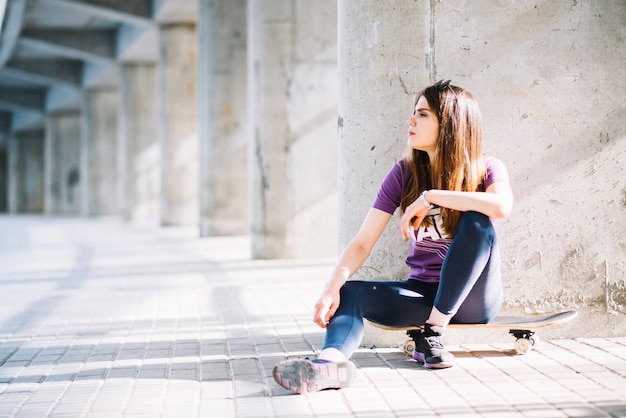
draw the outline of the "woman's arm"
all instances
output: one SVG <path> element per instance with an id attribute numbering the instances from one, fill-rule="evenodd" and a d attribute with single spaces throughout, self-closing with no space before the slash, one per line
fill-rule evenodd
<path id="1" fill-rule="evenodd" d="M 505 182 L 497 182 L 490 185 L 486 192 L 458 192 L 443 190 L 430 190 L 425 193 L 425 197 L 428 202 L 438 206 L 465 212 L 468 211 L 474 211 L 482 213 L 492 218 L 501 219 L 506 219 L 510 214 L 513 202 L 513 195 L 509 183 Z"/>
<path id="2" fill-rule="evenodd" d="M 339 291 L 341 287 L 361 266 L 371 253 L 372 249 L 381 235 L 389 221 L 392 215 L 373 207 L 368 213 L 358 233 L 351 241 L 342 253 L 328 281 L 320 298 L 315 305 L 314 322 L 324 329 L 335 313 L 339 305 Z"/>
<path id="3" fill-rule="evenodd" d="M 424 196 L 428 203 L 439 206 L 464 212 L 469 211 L 474 211 L 482 213 L 492 218 L 501 219 L 506 219 L 510 214 L 513 202 L 513 196 L 512 191 L 508 182 L 497 182 L 490 185 L 485 192 L 462 192 L 442 190 L 430 190 L 425 192 Z M 424 217 L 428 215 L 429 209 L 418 199 L 407 207 L 401 219 L 401 229 L 404 240 L 409 237 L 409 228 L 419 226 Z M 411 219 L 416 218 L 412 226 Z"/>

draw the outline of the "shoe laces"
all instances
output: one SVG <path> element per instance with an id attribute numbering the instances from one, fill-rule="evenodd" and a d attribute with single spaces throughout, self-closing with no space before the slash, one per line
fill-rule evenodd
<path id="1" fill-rule="evenodd" d="M 441 336 L 426 336 L 422 338 L 424 339 L 424 340 L 431 349 L 443 349 L 444 347 Z"/>

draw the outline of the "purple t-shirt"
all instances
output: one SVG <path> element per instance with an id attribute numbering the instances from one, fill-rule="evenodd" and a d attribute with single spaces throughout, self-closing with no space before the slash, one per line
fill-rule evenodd
<path id="1" fill-rule="evenodd" d="M 415 232 L 415 239 L 411 239 L 410 251 L 406 259 L 406 264 L 410 267 L 409 278 L 434 283 L 439 281 L 441 267 L 452 239 L 444 233 L 439 208 L 433 208 L 429 214 L 433 221 L 433 226 L 421 226 Z M 382 183 L 379 190 L 373 207 L 388 213 L 392 215 L 399 206 L 404 186 L 410 175 L 410 171 L 404 159 L 394 165 Z M 508 182 L 508 171 L 501 161 L 493 157 L 485 156 L 484 160 L 486 167 L 486 177 L 483 185 L 479 190 L 484 191 L 493 183 L 503 181 Z"/>

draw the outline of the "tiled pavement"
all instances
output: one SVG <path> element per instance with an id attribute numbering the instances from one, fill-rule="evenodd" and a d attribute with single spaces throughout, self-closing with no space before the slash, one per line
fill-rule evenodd
<path id="1" fill-rule="evenodd" d="M 293 395 L 279 387 L 270 376 L 273 365 L 287 356 L 311 356 L 319 349 L 324 334 L 310 320 L 312 306 L 331 267 L 332 260 L 250 261 L 247 240 L 243 237 L 196 239 L 192 229 L 172 228 L 156 230 L 123 224 L 111 219 L 95 220 L 0 216 L 0 417 L 164 417 L 393 417 L 397 416 L 490 417 L 626 417 L 626 338 L 544 341 L 537 351 L 525 356 L 513 355 L 507 334 L 501 344 L 452 346 L 459 363 L 449 370 L 429 371 L 408 360 L 397 348 L 363 348 L 353 357 L 359 368 L 355 386 L 339 391 L 325 391 L 307 396 Z"/>

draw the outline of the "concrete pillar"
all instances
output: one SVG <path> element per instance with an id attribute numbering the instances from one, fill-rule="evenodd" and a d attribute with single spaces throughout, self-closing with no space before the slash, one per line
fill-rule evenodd
<path id="1" fill-rule="evenodd" d="M 251 239 L 253 256 L 259 258 L 332 256 L 336 255 L 336 99 L 336 1 L 309 2 L 284 0 L 248 2 L 249 90 L 249 170 Z"/>
<path id="2" fill-rule="evenodd" d="M 9 175 L 10 179 L 9 208 L 10 213 L 42 213 L 44 209 L 44 133 L 40 130 L 21 132 L 12 136 L 9 142 Z"/>
<path id="3" fill-rule="evenodd" d="M 117 141 L 118 129 L 117 125 L 118 115 L 119 95 L 117 89 L 100 89 L 85 91 L 82 115 L 83 129 L 82 137 L 83 141 L 83 194 L 81 212 L 82 216 L 93 216 L 114 215 L 118 213 L 117 190 L 118 185 L 117 160 Z"/>
<path id="4" fill-rule="evenodd" d="M 374 200 L 381 181 L 394 164 L 403 156 L 406 145 L 406 120 L 412 111 L 414 93 L 430 82 L 429 7 L 427 2 L 402 2 L 392 8 L 383 2 L 369 0 L 358 2 L 340 0 L 338 9 L 339 31 L 339 56 L 338 60 L 339 84 L 339 166 L 338 170 L 339 246 L 342 250 L 356 233 Z M 364 279 L 404 279 L 406 275 L 404 243 L 401 239 L 397 221 L 393 219 L 372 254 L 356 277 Z"/>
<path id="5" fill-rule="evenodd" d="M 59 190 L 58 179 L 53 175 L 56 163 L 55 160 L 55 132 L 54 125 L 50 117 L 46 117 L 44 120 L 44 170 L 43 174 L 44 188 L 44 208 L 43 212 L 48 215 L 52 214 L 57 206 L 56 201 L 58 198 Z"/>
<path id="6" fill-rule="evenodd" d="M 151 64 L 124 64 L 121 69 L 120 104 L 118 142 L 118 163 L 119 189 L 118 196 L 121 213 L 125 219 L 156 226 L 160 221 L 161 150 L 158 138 L 156 94 L 156 67 Z"/>
<path id="7" fill-rule="evenodd" d="M 182 24 L 162 26 L 160 30 L 159 85 L 159 131 L 162 152 L 161 197 L 161 225 L 197 225 L 199 217 L 198 194 L 199 175 L 198 170 L 199 154 L 197 123 L 196 77 L 197 53 L 197 37 L 194 25 Z"/>
<path id="8" fill-rule="evenodd" d="M 200 175 L 199 203 L 200 207 L 200 236 L 243 234 L 248 232 L 247 205 L 247 187 L 246 124 L 247 120 L 246 97 L 247 80 L 246 65 L 247 56 L 246 31 L 246 0 L 201 0 L 199 4 L 197 28 L 198 32 L 198 88 L 200 155 L 199 169 Z"/>
<path id="9" fill-rule="evenodd" d="M 81 158 L 81 139 L 80 116 L 77 112 L 47 116 L 45 123 L 45 165 L 44 169 L 45 175 L 45 194 L 44 212 L 50 214 L 79 215 L 81 205 Z"/>
<path id="10" fill-rule="evenodd" d="M 17 186 L 18 178 L 18 141 L 15 133 L 8 136 L 7 141 L 7 209 L 8 213 L 17 214 L 18 190 Z"/>
<path id="11" fill-rule="evenodd" d="M 3 144 L 4 149 L 0 149 L 0 213 L 8 212 L 8 161 L 6 149 L 6 143 Z M 5 140 L 4 138 L 0 139 L 4 142 Z"/>

